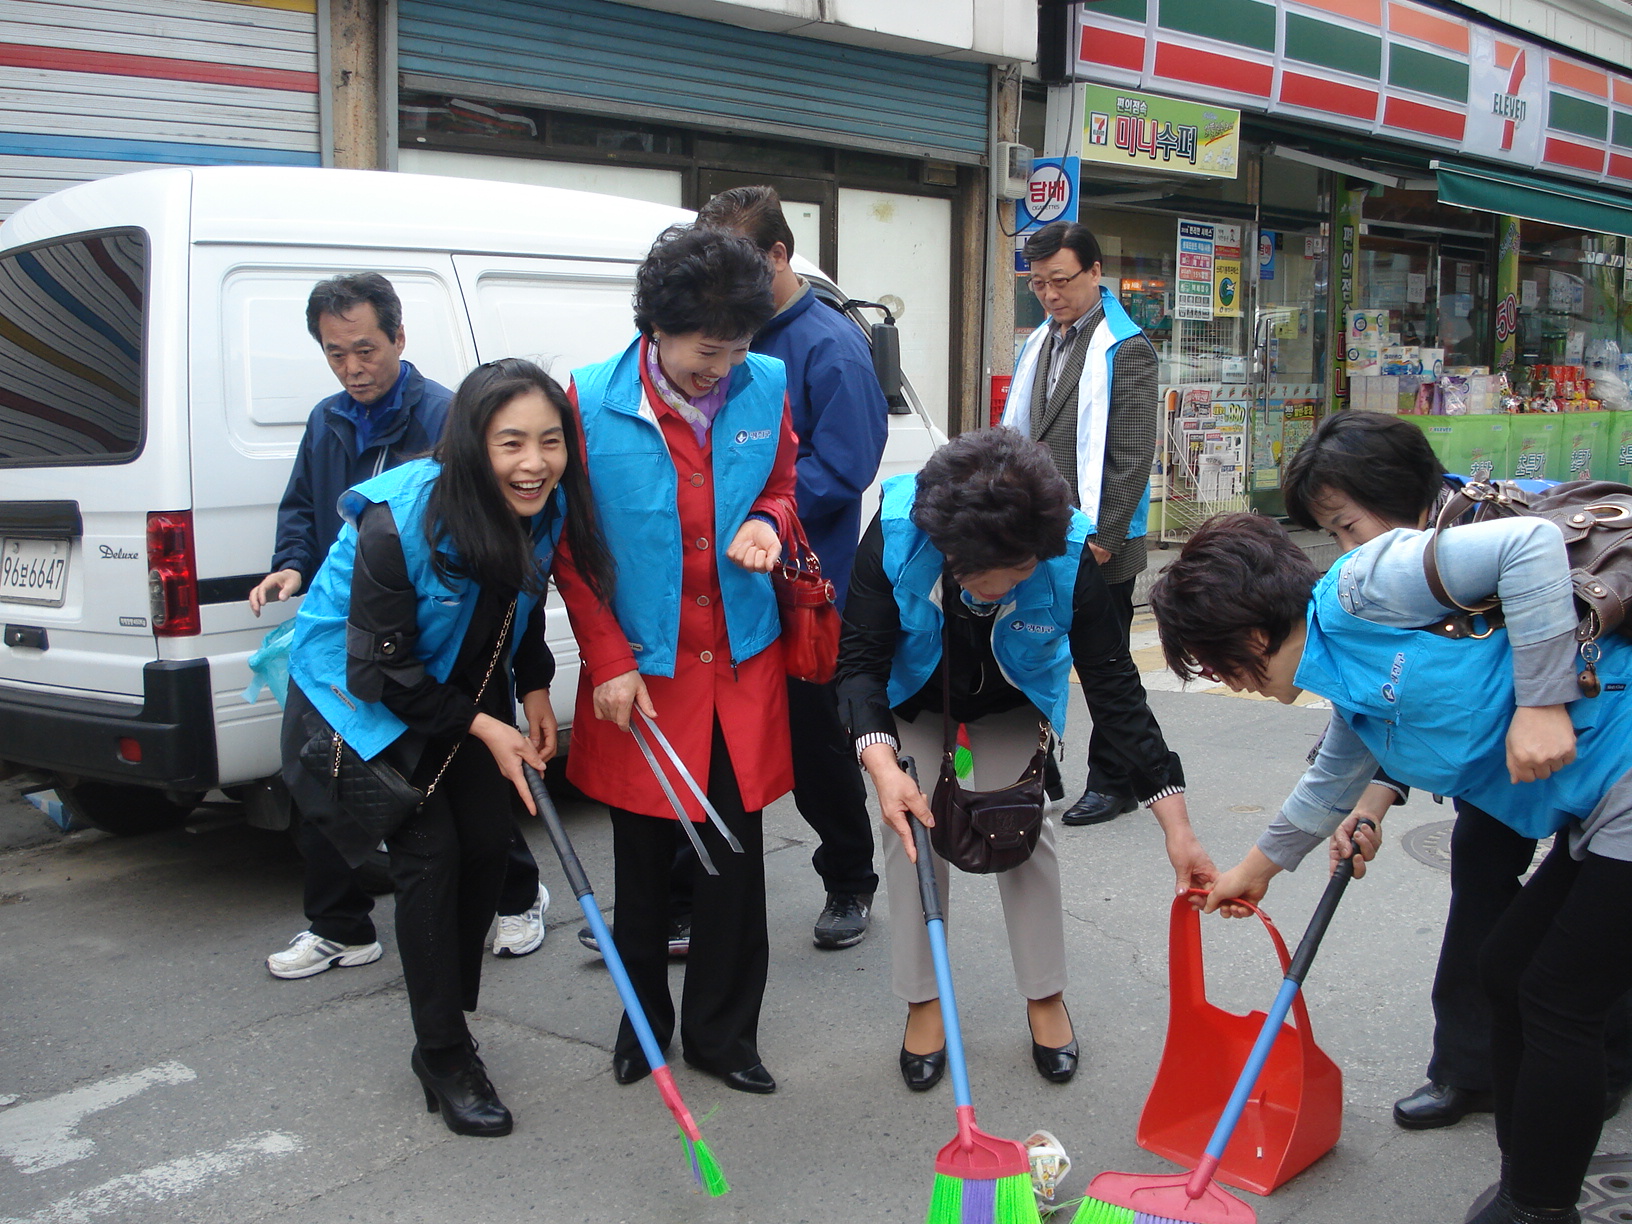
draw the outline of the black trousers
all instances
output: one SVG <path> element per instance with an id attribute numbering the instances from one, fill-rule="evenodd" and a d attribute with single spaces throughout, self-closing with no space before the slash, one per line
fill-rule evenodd
<path id="1" fill-rule="evenodd" d="M 874 841 L 865 787 L 849 736 L 840 720 L 834 684 L 818 685 L 789 678 L 787 685 L 794 777 L 794 799 L 801 816 L 821 840 L 811 860 L 827 892 L 875 893 L 879 882 L 873 863 Z"/>
<path id="2" fill-rule="evenodd" d="M 1125 799 L 1133 796 L 1132 784 L 1120 762 L 1108 750 L 1107 739 L 1096 725 L 1091 732 L 1089 741 L 1087 791 Z M 1133 592 L 1137 578 L 1107 585 L 1113 608 L 1121 624 L 1124 649 L 1129 644 L 1133 611 Z M 1144 541 L 1140 540 L 1138 544 L 1143 547 Z"/>
<path id="3" fill-rule="evenodd" d="M 1451 842 L 1451 897 L 1431 995 L 1435 1019 L 1433 1051 L 1427 1070 L 1429 1080 L 1475 1091 L 1489 1091 L 1493 1087 L 1491 1065 L 1492 1008 L 1480 977 L 1479 951 L 1521 889 L 1521 879 L 1531 866 L 1536 844 L 1480 809 L 1458 800 Z M 1606 1034 L 1609 1083 L 1619 1089 L 1632 1083 L 1632 999 L 1621 999 L 1611 1010 Z"/>
<path id="4" fill-rule="evenodd" d="M 331 841 L 313 823 L 299 819 L 294 834 L 304 860 L 304 909 L 310 929 L 320 937 L 346 945 L 366 944 L 376 941 L 376 930 L 371 915 L 375 899 L 357 885 L 353 871 Z M 517 823 L 511 818 L 512 837 L 504 880 L 496 912 L 502 915 L 520 914 L 531 908 L 537 899 L 539 876 L 538 866 Z M 513 787 L 506 788 L 510 798 L 506 813 L 515 812 Z"/>
<path id="5" fill-rule="evenodd" d="M 757 1029 L 768 969 L 768 947 L 761 811 L 744 811 L 723 735 L 715 725 L 707 795 L 742 846 L 742 854 L 733 853 L 710 822 L 695 826 L 720 874 L 712 877 L 698 866 L 693 874 L 693 915 L 680 1014 L 681 1047 L 687 1058 L 717 1072 L 741 1071 L 758 1063 Z M 668 984 L 667 938 L 670 919 L 670 877 L 674 862 L 675 824 L 671 819 L 643 815 L 613 807 L 611 811 L 615 865 L 614 940 L 660 1047 L 666 1051 L 673 1036 L 676 1015 Z M 627 1015 L 620 1022 L 615 1052 L 622 1057 L 642 1055 Z"/>
<path id="6" fill-rule="evenodd" d="M 476 1009 L 486 939 L 503 887 L 515 829 L 510 804 L 516 793 L 482 742 L 468 735 L 424 807 L 386 841 L 396 896 L 396 931 L 416 1037 L 423 1048 L 433 1049 L 459 1045 L 470 1038 L 463 1013 Z"/>
<path id="7" fill-rule="evenodd" d="M 1497 1138 L 1508 1164 L 1508 1186 L 1516 1202 L 1533 1207 L 1573 1207 L 1600 1133 L 1606 1080 L 1604 1044 L 1606 1017 L 1632 984 L 1632 862 L 1588 854 L 1583 862 L 1571 858 L 1564 835 L 1502 916 L 1480 954 L 1480 965 L 1493 1005 L 1493 1056 Z"/>

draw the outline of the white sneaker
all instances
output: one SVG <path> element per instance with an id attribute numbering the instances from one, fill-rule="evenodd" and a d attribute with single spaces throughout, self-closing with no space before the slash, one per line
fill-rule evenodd
<path id="1" fill-rule="evenodd" d="M 316 936 L 310 929 L 293 937 L 288 948 L 267 957 L 266 965 L 271 975 L 283 979 L 300 979 L 322 973 L 334 967 L 354 967 L 370 964 L 381 958 L 383 950 L 378 941 L 363 945 L 345 945 Z"/>
<path id="2" fill-rule="evenodd" d="M 521 957 L 536 951 L 542 944 L 546 934 L 543 916 L 549 905 L 549 894 L 544 885 L 540 883 L 537 897 L 533 906 L 520 915 L 499 915 L 497 932 L 492 947 L 492 954 L 501 957 Z"/>

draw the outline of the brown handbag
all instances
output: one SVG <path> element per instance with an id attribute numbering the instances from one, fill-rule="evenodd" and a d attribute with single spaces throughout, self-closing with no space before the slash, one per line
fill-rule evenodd
<path id="1" fill-rule="evenodd" d="M 1002 873 L 1022 864 L 1032 855 L 1041 833 L 1045 804 L 1044 769 L 1048 751 L 1048 723 L 1040 720 L 1037 751 L 1016 782 L 1001 789 L 977 792 L 963 788 L 956 777 L 954 725 L 950 715 L 950 636 L 948 617 L 943 614 L 942 694 L 943 698 L 943 748 L 940 773 L 930 804 L 935 823 L 929 832 L 936 853 L 957 869 L 974 874 Z"/>
<path id="2" fill-rule="evenodd" d="M 821 574 L 820 561 L 811 549 L 800 520 L 790 507 L 791 539 L 786 543 L 784 558 L 771 573 L 779 609 L 785 674 L 794 679 L 822 685 L 832 680 L 836 669 L 841 623 L 833 583 Z"/>

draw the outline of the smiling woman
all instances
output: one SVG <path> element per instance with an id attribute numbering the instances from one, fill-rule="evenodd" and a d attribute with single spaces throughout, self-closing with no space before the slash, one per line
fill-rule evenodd
<path id="1" fill-rule="evenodd" d="M 573 407 L 556 383 L 530 362 L 506 358 L 477 367 L 456 392 L 434 458 L 412 461 L 347 491 L 340 504 L 348 522 L 312 584 L 297 618 L 283 731 L 284 776 L 301 810 L 355 866 L 384 832 L 397 899 L 397 934 L 417 1039 L 410 1063 L 431 1107 L 456 1134 L 507 1135 L 513 1122 L 486 1075 L 462 1013 L 476 1007 L 485 938 L 501 889 L 512 832 L 512 786 L 530 812 L 534 806 L 520 767 L 542 768 L 556 748 L 556 725 L 547 690 L 555 668 L 542 632 L 542 595 L 555 551 L 564 534 L 579 558 L 578 572 L 588 588 L 611 594 L 611 567 L 593 517 Z M 419 792 L 417 806 L 387 818 L 343 798 L 339 768 L 344 746 L 378 770 L 392 770 Z M 334 737 L 334 772 L 322 778 L 307 770 L 307 744 Z M 525 735 L 514 726 L 517 695 L 529 724 Z"/>

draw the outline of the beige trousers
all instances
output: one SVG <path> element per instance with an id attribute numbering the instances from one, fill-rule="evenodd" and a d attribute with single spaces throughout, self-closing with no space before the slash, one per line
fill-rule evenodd
<path id="1" fill-rule="evenodd" d="M 995 876 L 1003 909 L 1017 989 L 1027 999 L 1043 999 L 1063 991 L 1067 982 L 1060 878 L 1052 817 L 1045 817 L 1035 852 L 1024 864 Z M 910 1004 L 939 997 L 914 869 L 896 833 L 882 822 L 880 830 L 889 903 L 893 993 Z M 1036 750 L 1039 714 L 1030 704 L 1016 710 L 990 716 L 967 726 L 974 763 L 972 777 L 964 785 L 977 790 L 998 789 L 1014 783 Z M 914 757 L 926 794 L 933 792 L 942 752 L 942 723 L 939 713 L 923 712 L 914 723 L 897 720 L 902 754 Z M 948 864 L 936 855 L 935 872 L 950 944 L 953 948 Z"/>

